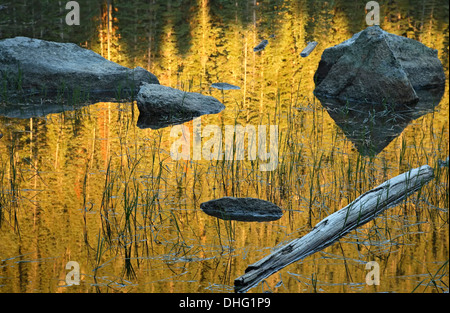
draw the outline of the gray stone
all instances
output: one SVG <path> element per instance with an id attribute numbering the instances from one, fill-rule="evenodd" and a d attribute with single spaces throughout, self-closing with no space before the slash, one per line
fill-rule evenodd
<path id="1" fill-rule="evenodd" d="M 215 114 L 221 112 L 225 107 L 223 104 L 213 97 L 191 92 L 187 92 L 165 86 L 143 83 L 137 97 L 137 103 L 139 110 L 142 115 L 153 116 L 160 116 L 161 118 L 186 119 L 197 117 L 206 114 Z"/>
<path id="2" fill-rule="evenodd" d="M 437 50 L 431 49 L 415 40 L 395 35 L 382 30 L 379 26 L 372 26 L 356 34 L 350 39 L 338 45 L 325 49 L 315 75 L 315 95 L 325 97 L 360 102 L 402 104 L 414 104 L 418 102 L 417 90 L 441 87 L 445 85 L 445 74 L 441 63 L 437 56 Z"/>
<path id="3" fill-rule="evenodd" d="M 224 197 L 222 198 L 208 201 L 201 204 L 200 207 L 206 214 L 225 220 L 250 221 L 271 221 L 278 220 L 282 215 L 282 210 L 277 206 L 269 201 L 253 198 L 246 198 Z"/>
<path id="4" fill-rule="evenodd" d="M 231 84 L 225 83 L 218 82 L 220 83 L 215 83 L 211 84 L 211 87 L 221 90 L 240 90 L 240 88 L 241 87 L 237 86 Z"/>
<path id="5" fill-rule="evenodd" d="M 141 82 L 146 82 L 159 85 L 158 79 L 151 73 L 140 67 L 130 69 L 113 62 L 107 60 L 93 51 L 85 49 L 71 43 L 61 43 L 23 37 L 0 40 L 0 67 L 3 80 L 7 80 L 9 90 L 27 92 L 31 94 L 39 93 L 47 95 L 69 91 L 76 91 L 83 94 L 92 96 L 97 94 L 102 97 L 117 98 L 129 97 L 130 93 L 136 93 Z"/>

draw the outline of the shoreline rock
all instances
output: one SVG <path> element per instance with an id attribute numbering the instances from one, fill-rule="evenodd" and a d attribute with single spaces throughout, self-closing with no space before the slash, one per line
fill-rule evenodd
<path id="1" fill-rule="evenodd" d="M 213 97 L 191 92 L 187 92 L 161 85 L 143 83 L 137 97 L 137 105 L 140 112 L 139 118 L 142 122 L 142 129 L 146 124 L 153 128 L 158 127 L 158 121 L 161 121 L 162 128 L 174 123 L 184 122 L 199 116 L 209 114 L 216 114 L 222 111 L 226 107 L 219 101 Z M 143 122 L 147 120 L 148 122 Z"/>
<path id="2" fill-rule="evenodd" d="M 26 101 L 28 96 L 32 97 L 75 96 L 89 100 L 108 99 L 125 99 L 136 94 L 142 81 L 154 84 L 160 84 L 155 75 L 140 67 L 130 69 L 108 60 L 96 53 L 72 43 L 62 43 L 24 37 L 16 37 L 0 40 L 0 58 L 1 80 L 8 85 L 8 92 L 6 101 L 16 98 L 20 101 Z M 0 99 L 6 96 L 0 92 Z"/>
<path id="3" fill-rule="evenodd" d="M 384 102 L 392 104 L 408 105 L 418 103 L 419 97 L 415 91 L 445 86 L 445 75 L 442 64 L 437 56 L 437 50 L 432 49 L 415 40 L 395 35 L 382 30 L 379 26 L 372 26 L 356 34 L 352 38 L 333 47 L 325 49 L 314 77 L 316 86 L 314 95 L 330 98 L 334 98 L 344 101 L 354 101 L 378 104 Z"/>

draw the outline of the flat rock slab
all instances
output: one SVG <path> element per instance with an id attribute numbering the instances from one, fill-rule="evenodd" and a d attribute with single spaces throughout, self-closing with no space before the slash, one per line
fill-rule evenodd
<path id="1" fill-rule="evenodd" d="M 407 105 L 418 103 L 419 98 L 416 92 L 418 90 L 445 86 L 445 75 L 442 64 L 438 58 L 437 50 L 432 49 L 415 40 L 392 34 L 383 30 L 378 26 L 371 26 L 355 35 L 350 39 L 338 45 L 325 49 L 314 78 L 316 87 L 313 93 L 317 96 L 353 101 L 371 103 L 385 103 Z"/>
<path id="2" fill-rule="evenodd" d="M 213 97 L 191 92 L 187 92 L 165 86 L 145 83 L 141 87 L 137 97 L 137 103 L 140 113 L 140 119 L 143 120 L 147 117 L 151 117 L 152 124 L 155 125 L 157 120 L 161 120 L 164 124 L 169 125 L 172 120 L 175 123 L 182 120 L 185 121 L 206 114 L 215 114 L 221 112 L 225 107 L 222 103 Z"/>
<path id="3" fill-rule="evenodd" d="M 201 204 L 200 207 L 206 214 L 225 220 L 247 221 L 248 222 L 256 221 L 260 222 L 265 221 L 272 221 L 280 219 L 282 216 L 282 210 L 277 206 L 269 201 L 253 198 L 246 198 L 224 197 L 222 198 L 208 201 Z"/>
<path id="4" fill-rule="evenodd" d="M 131 69 L 107 60 L 98 54 L 90 50 L 82 48 L 72 43 L 61 43 L 23 37 L 8 38 L 0 41 L 0 69 L 2 75 L 0 79 L 7 82 L 9 92 L 24 91 L 32 94 L 39 93 L 47 95 L 54 93 L 58 93 L 75 90 L 80 93 L 92 95 L 96 94 L 110 98 L 117 98 L 128 97 L 130 92 L 137 93 L 141 82 L 160 84 L 155 75 L 140 67 Z"/>

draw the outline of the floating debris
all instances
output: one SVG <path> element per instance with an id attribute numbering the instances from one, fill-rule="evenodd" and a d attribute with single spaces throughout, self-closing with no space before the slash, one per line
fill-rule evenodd
<path id="1" fill-rule="evenodd" d="M 313 41 L 312 42 L 308 42 L 307 46 L 304 49 L 301 53 L 301 57 L 306 57 L 314 50 L 318 43 L 319 42 Z"/>
<path id="2" fill-rule="evenodd" d="M 269 41 L 265 39 L 263 40 L 255 47 L 253 48 L 254 52 L 258 52 L 264 50 L 267 45 L 268 45 Z M 276 35 L 273 35 L 269 36 L 269 38 L 274 38 L 275 36 Z"/>
<path id="3" fill-rule="evenodd" d="M 255 51 L 253 52 L 257 52 L 265 49 L 265 48 L 268 44 L 268 40 L 265 40 L 261 41 L 256 47 L 255 46 L 253 50 Z"/>
<path id="4" fill-rule="evenodd" d="M 226 83 L 214 83 L 210 85 L 212 86 L 211 87 L 221 90 L 240 90 L 240 87 L 238 86 L 233 85 Z"/>
<path id="5" fill-rule="evenodd" d="M 449 157 L 446 157 L 448 158 L 444 161 L 440 160 L 438 160 L 438 166 L 441 167 L 449 167 Z M 0 137 L 1 139 L 1 135 Z"/>

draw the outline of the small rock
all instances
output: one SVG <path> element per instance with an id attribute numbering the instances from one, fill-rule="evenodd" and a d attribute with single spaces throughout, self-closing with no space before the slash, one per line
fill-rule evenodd
<path id="1" fill-rule="evenodd" d="M 213 97 L 191 92 L 187 92 L 165 86 L 145 83 L 142 85 L 137 97 L 137 103 L 140 113 L 144 115 L 154 115 L 159 116 L 163 119 L 172 118 L 176 119 L 197 117 L 206 114 L 215 114 L 221 112 L 225 107 L 223 104 Z"/>
<path id="2" fill-rule="evenodd" d="M 282 210 L 277 206 L 269 201 L 253 198 L 246 198 L 224 197 L 222 198 L 208 201 L 201 204 L 200 207 L 206 214 L 225 220 L 250 221 L 272 221 L 280 219 L 282 216 Z"/>

